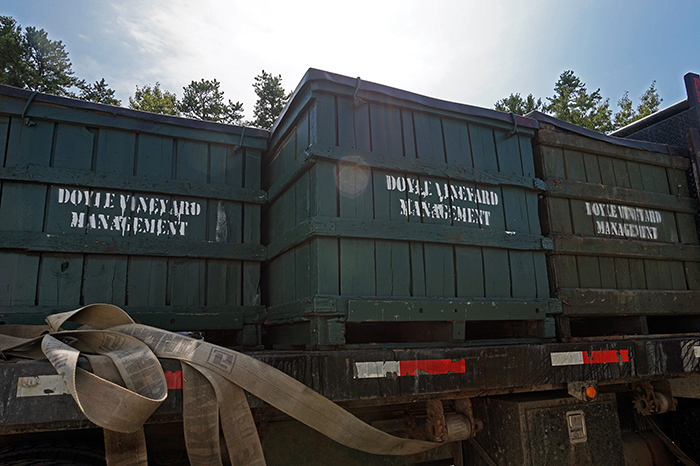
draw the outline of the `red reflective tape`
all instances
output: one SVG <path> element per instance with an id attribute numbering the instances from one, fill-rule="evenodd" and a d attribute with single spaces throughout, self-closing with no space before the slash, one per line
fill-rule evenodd
<path id="1" fill-rule="evenodd" d="M 164 373 L 166 380 L 168 390 L 169 389 L 182 389 L 183 384 L 182 381 L 182 371 L 165 371 Z"/>
<path id="2" fill-rule="evenodd" d="M 411 376 L 419 375 L 418 372 L 434 375 L 453 373 L 465 373 L 466 369 L 465 360 L 460 360 L 454 362 L 448 359 L 443 359 L 439 360 L 426 360 L 400 361 L 400 376 L 412 375 Z"/>
<path id="3" fill-rule="evenodd" d="M 619 351 L 621 358 L 621 362 L 629 362 L 629 357 L 628 350 L 621 350 Z"/>
<path id="4" fill-rule="evenodd" d="M 615 350 L 605 350 L 601 351 L 583 351 L 583 363 L 586 364 L 609 363 L 613 363 L 620 362 L 618 356 L 618 352 Z"/>

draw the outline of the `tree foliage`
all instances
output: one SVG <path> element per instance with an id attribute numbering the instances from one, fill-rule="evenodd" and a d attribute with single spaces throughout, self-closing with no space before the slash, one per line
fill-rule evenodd
<path id="1" fill-rule="evenodd" d="M 104 78 L 99 81 L 97 81 L 93 84 L 88 84 L 82 83 L 78 84 L 80 91 L 78 97 L 82 100 L 118 106 L 120 106 L 121 102 L 115 98 L 115 90 L 110 89 Z"/>
<path id="2" fill-rule="evenodd" d="M 28 72 L 24 79 L 24 86 L 32 90 L 59 95 L 72 95 L 70 89 L 80 83 L 79 79 L 74 76 L 70 60 L 62 42 L 49 39 L 47 32 L 30 26 L 26 28 L 23 38 L 23 42 L 26 53 L 26 60 Z"/>
<path id="3" fill-rule="evenodd" d="M 141 88 L 137 85 L 135 93 L 133 97 L 129 97 L 129 107 L 132 109 L 145 111 L 162 114 L 180 116 L 176 95 L 166 90 L 161 90 L 159 81 L 154 86 L 148 85 Z"/>
<path id="4" fill-rule="evenodd" d="M 496 102 L 495 107 L 496 110 L 507 112 L 511 112 L 520 115 L 524 115 L 529 112 L 542 109 L 542 102 L 540 98 L 535 99 L 535 97 L 530 93 L 524 100 L 518 92 L 517 94 L 512 94 L 508 97 L 500 100 Z"/>
<path id="5" fill-rule="evenodd" d="M 231 124 L 240 124 L 243 117 L 243 104 L 240 102 L 233 103 L 230 99 L 227 104 L 224 101 L 224 93 L 219 90 L 220 84 L 216 79 L 210 81 L 202 79 L 199 81 L 193 81 L 187 86 L 183 88 L 183 96 L 178 105 L 179 111 L 185 116 L 192 118 Z"/>
<path id="6" fill-rule="evenodd" d="M 274 76 L 262 70 L 262 73 L 254 78 L 253 87 L 258 98 L 254 110 L 254 119 L 249 125 L 264 129 L 270 129 L 284 108 L 290 96 L 285 91 L 281 84 L 281 75 Z"/>
<path id="7" fill-rule="evenodd" d="M 627 90 L 616 104 L 620 108 L 616 113 L 611 109 L 609 99 L 601 97 L 600 88 L 593 92 L 588 91 L 585 84 L 576 76 L 572 70 L 566 70 L 559 77 L 554 88 L 554 95 L 547 98 L 548 103 L 540 106 L 541 101 L 530 94 L 523 100 L 518 93 L 497 101 L 494 108 L 501 111 L 509 111 L 522 115 L 530 111 L 539 109 L 558 118 L 583 127 L 602 132 L 609 132 L 620 128 L 657 111 L 662 101 L 655 86 L 655 80 L 640 98 L 640 102 L 636 110 Z"/>
<path id="8" fill-rule="evenodd" d="M 29 71 L 26 60 L 27 51 L 24 46 L 21 27 L 16 22 L 13 18 L 6 16 L 0 16 L 0 83 L 17 87 L 24 87 Z"/>

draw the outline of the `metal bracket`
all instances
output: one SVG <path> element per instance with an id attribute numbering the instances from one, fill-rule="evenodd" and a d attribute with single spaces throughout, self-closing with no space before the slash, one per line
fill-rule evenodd
<path id="1" fill-rule="evenodd" d="M 517 117 L 515 113 L 514 112 L 510 112 L 511 115 L 513 120 L 513 128 L 507 135 L 508 138 L 515 136 L 519 134 L 518 130 Z"/>
<path id="2" fill-rule="evenodd" d="M 245 132 L 246 126 L 243 126 L 241 131 L 241 135 L 239 143 L 232 149 L 233 153 L 234 154 L 238 153 L 243 147 L 244 136 Z"/>
<path id="3" fill-rule="evenodd" d="M 353 95 L 353 106 L 356 108 L 366 104 L 366 101 L 362 99 L 357 97 L 358 92 L 359 92 L 361 85 L 361 79 L 358 75 L 357 80 L 357 82 L 355 91 Z"/>
<path id="4" fill-rule="evenodd" d="M 587 402 L 593 401 L 597 398 L 598 388 L 597 381 L 581 381 L 579 382 L 571 382 L 567 383 L 567 390 L 570 395 L 582 401 Z M 595 396 L 591 398 L 586 393 L 587 388 L 592 386 L 595 390 Z"/>
<path id="5" fill-rule="evenodd" d="M 35 125 L 35 122 L 28 117 L 27 114 L 30 105 L 35 97 L 38 93 L 38 91 L 34 91 L 29 98 L 25 106 L 21 115 L 21 117 L 25 125 L 30 126 L 30 127 Z"/>

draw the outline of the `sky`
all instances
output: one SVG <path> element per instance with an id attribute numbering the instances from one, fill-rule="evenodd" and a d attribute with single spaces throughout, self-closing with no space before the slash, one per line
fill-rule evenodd
<path id="1" fill-rule="evenodd" d="M 12 16 L 20 25 L 45 29 L 52 40 L 61 40 L 69 53 L 75 75 L 91 83 L 104 77 L 125 107 L 137 87 L 158 83 L 181 98 L 182 88 L 195 79 L 218 79 L 227 99 L 243 102 L 246 117 L 250 120 L 256 99 L 252 84 L 262 70 L 281 76 L 284 88 L 293 90 L 309 67 L 317 68 L 445 100 L 492 108 L 496 101 L 513 93 L 544 98 L 553 95 L 554 84 L 564 70 L 573 70 L 591 92 L 597 89 L 615 105 L 626 90 L 635 103 L 654 80 L 663 100 L 662 108 L 686 98 L 682 75 L 688 72 L 700 73 L 700 59 L 695 48 L 700 42 L 700 4 L 695 0 L 648 1 L 644 0 L 523 0 L 340 1 L 139 0 L 0 0 L 0 15 Z"/>

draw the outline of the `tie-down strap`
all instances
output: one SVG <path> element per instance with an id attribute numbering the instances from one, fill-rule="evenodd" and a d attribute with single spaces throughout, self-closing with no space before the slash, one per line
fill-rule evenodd
<path id="1" fill-rule="evenodd" d="M 137 324 L 120 308 L 106 304 L 93 304 L 77 310 L 51 315 L 46 319 L 50 327 L 0 327 L 0 353 L 33 358 L 46 357 L 58 372 L 85 416 L 100 427 L 123 435 L 105 435 L 107 454 L 115 459 L 109 464 L 132 464 L 145 461 L 142 425 L 167 396 L 167 384 L 158 358 L 181 360 L 183 370 L 183 420 L 188 455 L 192 465 L 221 465 L 219 429 L 223 431 L 231 463 L 235 465 L 265 465 L 262 449 L 244 391 L 252 394 L 290 416 L 345 446 L 373 454 L 386 455 L 405 455 L 424 452 L 442 444 L 396 437 L 368 425 L 331 401 L 293 378 L 265 363 L 239 352 L 156 328 Z M 81 352 L 90 360 L 94 374 L 78 368 L 76 363 Z M 84 325 L 78 330 L 66 331 L 60 329 L 68 321 Z M 121 444 L 130 446 L 134 453 L 120 451 Z"/>

